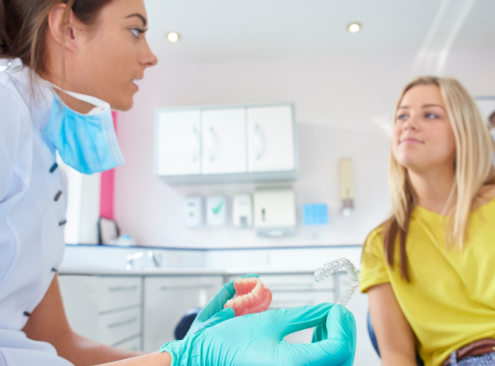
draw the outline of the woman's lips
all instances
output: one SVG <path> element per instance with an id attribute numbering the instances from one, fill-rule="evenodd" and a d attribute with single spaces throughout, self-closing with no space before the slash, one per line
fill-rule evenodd
<path id="1" fill-rule="evenodd" d="M 402 143 L 411 144 L 421 144 L 424 142 L 420 140 L 415 138 L 408 137 L 400 140 L 401 145 Z"/>

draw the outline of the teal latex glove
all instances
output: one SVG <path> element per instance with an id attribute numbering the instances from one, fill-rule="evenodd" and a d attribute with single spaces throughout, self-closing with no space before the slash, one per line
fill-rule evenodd
<path id="1" fill-rule="evenodd" d="M 161 347 L 160 352 L 169 352 L 172 356 L 172 366 L 301 366 L 305 365 L 324 366 L 351 365 L 354 357 L 355 347 L 356 328 L 353 314 L 340 305 L 326 303 L 314 306 L 305 306 L 287 309 L 278 309 L 256 314 L 251 314 L 226 320 L 216 325 L 205 328 L 201 331 L 182 340 L 168 343 Z M 287 334 L 317 326 L 312 344 L 290 344 L 283 339 Z"/>
<path id="2" fill-rule="evenodd" d="M 356 329 L 355 320 L 353 314 L 344 307 L 340 305 L 335 305 L 338 306 L 339 312 L 337 309 L 329 311 L 326 321 L 317 326 L 313 332 L 312 343 L 315 343 L 330 339 L 345 339 L 351 351 L 351 357 L 339 365 L 346 366 L 353 366 L 356 347 Z"/>
<path id="3" fill-rule="evenodd" d="M 235 294 L 234 283 L 235 279 L 224 285 L 214 297 L 200 312 L 195 319 L 186 335 L 186 338 L 200 331 L 205 328 L 219 323 L 225 320 L 235 317 L 234 309 L 230 308 L 224 309 L 224 306 L 228 300 L 232 299 Z M 239 278 L 259 277 L 257 274 L 247 274 Z"/>

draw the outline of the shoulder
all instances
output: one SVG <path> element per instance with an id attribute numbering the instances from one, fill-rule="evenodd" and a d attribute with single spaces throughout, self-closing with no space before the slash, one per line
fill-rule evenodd
<path id="1" fill-rule="evenodd" d="M 3 140 L 12 142 L 12 139 L 20 138 L 22 131 L 22 121 L 27 117 L 22 107 L 21 101 L 15 94 L 14 85 L 8 80 L 0 74 L 0 114 L 3 118 L 0 118 L 0 138 Z"/>
<path id="2" fill-rule="evenodd" d="M 373 229 L 367 237 L 363 246 L 362 257 L 362 263 L 364 266 L 367 262 L 369 264 L 376 261 L 377 259 L 381 261 L 384 257 L 383 242 L 383 238 L 384 224 L 381 224 L 374 229 Z"/>
<path id="3" fill-rule="evenodd" d="M 0 72 L 0 110 L 2 117 L 1 121 L 5 121 L 9 118 L 16 117 L 21 118 L 26 111 L 25 104 L 20 95 L 19 92 L 10 75 L 6 73 Z"/>
<path id="4" fill-rule="evenodd" d="M 473 201 L 472 210 L 473 211 L 474 211 L 490 202 L 495 200 L 495 184 L 484 184 L 480 189 L 477 195 Z"/>
<path id="5" fill-rule="evenodd" d="M 367 237 L 365 241 L 365 246 L 381 244 L 383 244 L 383 241 L 384 223 L 382 223 L 370 232 Z"/>

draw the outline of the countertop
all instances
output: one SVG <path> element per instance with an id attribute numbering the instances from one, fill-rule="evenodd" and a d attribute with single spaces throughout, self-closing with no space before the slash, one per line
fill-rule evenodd
<path id="1" fill-rule="evenodd" d="M 59 270 L 59 274 L 64 275 L 103 275 L 126 276 L 172 276 L 203 275 L 218 275 L 223 276 L 238 275 L 250 273 L 265 274 L 313 274 L 316 268 L 298 268 L 294 269 L 290 268 L 262 267 L 254 268 L 229 268 L 223 269 L 192 267 L 151 267 L 135 268 L 128 270 L 124 268 L 81 266 L 61 266 Z"/>

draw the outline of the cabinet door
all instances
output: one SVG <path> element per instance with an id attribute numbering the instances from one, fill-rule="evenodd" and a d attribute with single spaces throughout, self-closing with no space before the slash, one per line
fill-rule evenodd
<path id="1" fill-rule="evenodd" d="M 246 130 L 246 117 L 245 108 L 238 108 L 234 109 L 218 109 L 204 110 L 202 113 L 202 137 L 203 135 L 202 171 L 203 174 L 218 174 L 241 173 L 247 172 Z"/>
<path id="2" fill-rule="evenodd" d="M 200 110 L 185 110 L 183 111 L 162 111 L 157 112 L 157 117 L 155 135 L 155 173 L 158 175 L 187 175 L 200 174 L 201 162 L 200 156 L 201 152 L 200 125 Z"/>
<path id="3" fill-rule="evenodd" d="M 293 108 L 289 105 L 281 106 L 255 107 L 248 108 L 248 168 L 249 172 L 260 172 L 291 171 L 295 169 L 295 151 L 293 115 Z"/>
<path id="4" fill-rule="evenodd" d="M 60 275 L 58 279 L 63 300 L 66 315 L 72 330 L 85 337 L 95 341 L 99 341 L 98 326 L 99 316 L 98 312 L 99 292 L 99 277 L 95 276 L 82 276 Z"/>
<path id="5" fill-rule="evenodd" d="M 204 307 L 213 297 L 217 291 L 221 288 L 223 281 L 221 276 L 201 277 L 191 276 L 189 277 L 149 277 L 145 279 L 144 322 L 144 351 L 152 352 L 157 350 L 165 343 L 175 340 L 174 333 L 175 327 L 182 318 L 186 311 L 195 307 Z"/>

